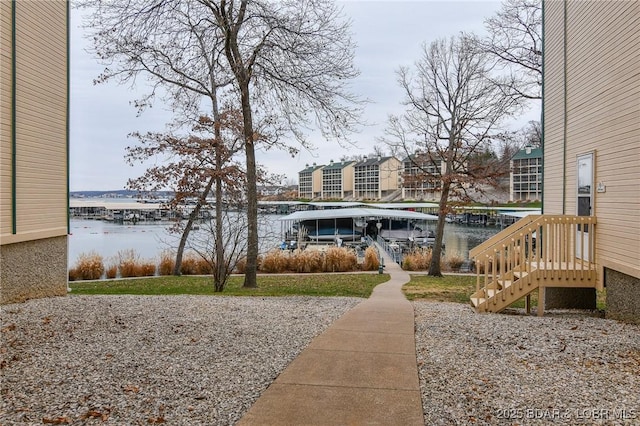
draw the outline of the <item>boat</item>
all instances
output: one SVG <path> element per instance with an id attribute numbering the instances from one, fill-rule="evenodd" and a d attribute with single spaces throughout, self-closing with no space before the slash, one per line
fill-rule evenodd
<path id="1" fill-rule="evenodd" d="M 425 222 L 438 220 L 436 216 L 413 211 L 379 208 L 352 207 L 354 208 L 342 208 L 300 211 L 291 214 L 279 219 L 282 225 L 285 240 L 291 241 L 303 240 L 318 243 L 345 241 L 359 241 L 366 236 L 375 237 L 379 235 L 389 241 L 409 241 L 412 237 L 417 243 L 424 242 L 429 235 Z"/>
<path id="2" fill-rule="evenodd" d="M 406 220 L 395 218 L 386 218 L 379 221 L 381 225 L 378 234 L 387 241 L 408 242 L 413 242 L 417 244 L 427 244 L 435 240 L 435 236 L 433 232 L 428 229 L 426 221 Z"/>

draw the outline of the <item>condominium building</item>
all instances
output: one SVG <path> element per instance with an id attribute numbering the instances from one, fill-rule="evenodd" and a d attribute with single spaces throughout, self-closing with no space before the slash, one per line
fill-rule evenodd
<path id="1" fill-rule="evenodd" d="M 68 113 L 69 109 L 68 28 L 69 2 L 60 0 L 44 1 L 0 1 L 0 274 L 0 303 L 14 303 L 33 298 L 65 295 L 67 291 L 68 181 Z"/>
<path id="2" fill-rule="evenodd" d="M 640 62 L 638 52 L 640 44 L 640 2 L 633 0 L 609 1 L 543 1 L 544 13 L 544 187 L 543 213 L 556 217 L 563 215 L 573 217 L 591 216 L 593 225 L 576 225 L 567 238 L 579 238 L 577 249 L 566 262 L 580 264 L 583 271 L 590 261 L 596 264 L 598 287 L 606 286 L 606 315 L 611 318 L 640 323 L 640 138 Z M 547 295 L 546 302 L 554 307 L 576 307 L 576 301 L 585 301 L 584 306 L 595 307 L 596 294 L 593 289 L 573 288 Z"/>
<path id="3" fill-rule="evenodd" d="M 316 165 L 315 162 L 312 166 L 306 165 L 305 169 L 299 172 L 299 177 L 298 194 L 299 198 L 313 199 L 321 196 L 322 186 L 322 171 L 323 165 Z"/>
<path id="4" fill-rule="evenodd" d="M 514 201 L 538 201 L 542 199 L 542 184 L 543 154 L 541 148 L 535 148 L 527 147 L 519 152 L 511 159 L 510 188 L 510 198 Z"/>
<path id="5" fill-rule="evenodd" d="M 402 163 L 402 199 L 427 200 L 435 200 L 440 197 L 441 179 L 440 179 L 443 168 L 443 161 L 424 154 L 417 153 L 406 157 Z"/>
<path id="6" fill-rule="evenodd" d="M 353 194 L 354 165 L 356 161 L 349 161 L 335 162 L 331 161 L 330 164 L 322 168 L 322 186 L 321 199 L 343 199 Z"/>
<path id="7" fill-rule="evenodd" d="M 399 160 L 394 157 L 376 157 L 369 159 L 365 158 L 363 161 L 357 162 L 354 166 L 354 197 L 358 199 L 374 199 L 379 200 L 391 195 L 400 188 L 400 176 L 402 164 Z"/>

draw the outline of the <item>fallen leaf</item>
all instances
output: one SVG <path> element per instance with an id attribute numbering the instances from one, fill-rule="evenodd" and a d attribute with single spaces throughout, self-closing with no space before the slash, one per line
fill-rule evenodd
<path id="1" fill-rule="evenodd" d="M 126 393 L 138 393 L 140 389 L 139 388 L 138 386 L 132 385 L 126 385 L 125 387 L 124 385 L 123 391 Z"/>
<path id="2" fill-rule="evenodd" d="M 67 417 L 60 416 L 60 417 L 52 418 L 48 418 L 44 417 L 41 421 L 45 424 L 57 424 L 55 425 L 64 424 L 71 424 L 71 420 Z"/>

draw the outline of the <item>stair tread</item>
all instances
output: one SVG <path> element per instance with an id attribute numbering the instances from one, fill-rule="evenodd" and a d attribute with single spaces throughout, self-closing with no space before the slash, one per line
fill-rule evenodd
<path id="1" fill-rule="evenodd" d="M 480 304 L 484 303 L 486 299 L 484 298 L 477 298 L 471 297 L 471 302 L 474 307 L 478 307 Z"/>

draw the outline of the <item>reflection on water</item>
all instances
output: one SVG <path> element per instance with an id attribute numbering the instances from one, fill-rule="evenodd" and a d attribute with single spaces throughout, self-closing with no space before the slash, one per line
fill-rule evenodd
<path id="1" fill-rule="evenodd" d="M 119 251 L 133 249 L 144 259 L 153 259 L 158 257 L 163 250 L 176 249 L 179 237 L 167 231 L 169 224 L 165 222 L 159 222 L 139 223 L 135 225 L 92 220 L 71 219 L 71 234 L 69 238 L 68 259 L 70 267 L 75 264 L 80 254 L 94 251 L 101 255 L 105 260 L 116 256 Z M 490 227 L 470 226 L 455 224 L 446 224 L 444 241 L 447 252 L 459 254 L 466 259 L 470 250 L 501 230 L 497 227 Z M 265 216 L 267 222 L 261 225 L 261 235 L 269 235 L 267 243 L 263 246 L 277 247 L 280 237 L 280 223 L 276 220 L 282 216 Z M 206 231 L 201 230 L 192 231 L 195 235 Z"/>
<path id="2" fill-rule="evenodd" d="M 500 231 L 500 227 L 490 226 L 479 226 L 452 224 L 445 224 L 444 239 L 445 247 L 447 253 L 457 253 L 467 260 L 469 251 L 488 239 Z"/>

